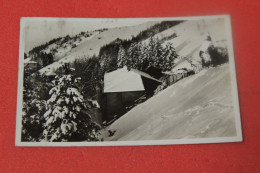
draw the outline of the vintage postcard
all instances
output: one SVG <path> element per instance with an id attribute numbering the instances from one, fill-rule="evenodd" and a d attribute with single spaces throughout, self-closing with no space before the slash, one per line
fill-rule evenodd
<path id="1" fill-rule="evenodd" d="M 230 17 L 226 15 L 211 16 L 166 18 L 131 18 L 119 19 L 67 18 L 21 18 L 18 91 L 17 106 L 16 139 L 16 146 L 106 146 L 129 145 L 155 145 L 234 142 L 242 141 L 242 136 L 236 76 L 233 48 Z"/>

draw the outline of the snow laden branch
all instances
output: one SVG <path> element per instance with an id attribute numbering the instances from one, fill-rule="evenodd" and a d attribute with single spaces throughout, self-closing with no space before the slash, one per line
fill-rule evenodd
<path id="1" fill-rule="evenodd" d="M 150 37 L 147 43 L 143 42 L 132 42 L 129 48 L 126 51 L 122 45 L 120 45 L 117 58 L 117 65 L 119 68 L 125 66 L 145 71 L 149 68 L 152 67 L 159 69 L 163 71 L 167 70 L 171 70 L 174 64 L 174 60 L 179 57 L 178 56 L 176 52 L 174 47 L 169 43 L 164 47 L 163 48 L 162 44 L 158 38 Z"/>
<path id="2" fill-rule="evenodd" d="M 91 118 L 86 112 L 90 107 L 81 94 L 78 89 L 80 78 L 76 78 L 70 74 L 58 77 L 52 82 L 54 86 L 49 92 L 51 96 L 49 100 L 47 100 L 47 110 L 43 116 L 46 122 L 44 124 L 44 130 L 43 132 L 44 140 L 53 142 L 58 141 L 97 141 L 98 139 L 99 131 L 98 133 L 99 128 L 91 119 Z"/>

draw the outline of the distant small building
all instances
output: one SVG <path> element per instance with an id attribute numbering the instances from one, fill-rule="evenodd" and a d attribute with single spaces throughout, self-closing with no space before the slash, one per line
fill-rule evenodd
<path id="1" fill-rule="evenodd" d="M 48 72 L 43 75 L 51 77 L 53 76 L 56 76 L 56 74 L 53 69 Z"/>
<path id="2" fill-rule="evenodd" d="M 180 58 L 173 67 L 171 71 L 167 71 L 162 73 L 166 75 L 161 79 L 168 85 L 170 85 L 176 82 L 181 79 L 186 77 L 192 74 L 197 73 L 201 70 L 201 63 L 194 61 L 191 60 L 187 58 L 183 57 L 184 58 Z"/>
<path id="3" fill-rule="evenodd" d="M 198 73 L 202 68 L 201 62 L 197 62 L 199 61 L 189 59 L 189 58 L 184 57 L 178 61 L 174 66 L 171 71 L 174 72 L 180 69 L 185 69 L 189 72 L 190 71 L 194 71 L 194 73 Z"/>
<path id="4" fill-rule="evenodd" d="M 42 75 L 46 76 L 48 80 L 49 78 L 50 81 L 54 79 L 57 74 L 54 72 L 54 69 L 50 69 L 49 71 L 45 71 Z"/>
<path id="5" fill-rule="evenodd" d="M 174 72 L 171 71 L 163 72 L 165 74 L 163 78 L 162 76 L 162 79 L 168 86 L 171 85 L 176 82 L 183 78 L 188 76 L 188 71 L 184 69 L 180 69 Z"/>
<path id="6" fill-rule="evenodd" d="M 153 94 L 154 90 L 162 83 L 161 81 L 154 78 L 148 74 L 135 69 L 127 69 L 127 67 L 124 67 L 105 74 L 104 79 L 104 85 L 105 107 L 105 112 L 106 118 L 108 121 L 112 119 L 113 119 L 113 115 L 117 114 L 121 109 L 130 105 L 136 100 L 146 94 Z"/>
<path id="7" fill-rule="evenodd" d="M 187 58 L 181 58 L 173 67 L 171 71 L 174 72 L 176 72 L 180 69 L 186 69 L 187 71 L 191 71 L 193 70 L 193 66 L 192 61 Z"/>
<path id="8" fill-rule="evenodd" d="M 196 73 L 200 72 L 202 70 L 202 66 L 201 62 L 196 61 L 192 61 L 193 72 L 194 71 Z"/>
<path id="9" fill-rule="evenodd" d="M 24 67 L 27 68 L 36 69 L 38 65 L 38 63 L 34 61 L 31 60 L 31 58 L 28 58 L 24 60 Z"/>

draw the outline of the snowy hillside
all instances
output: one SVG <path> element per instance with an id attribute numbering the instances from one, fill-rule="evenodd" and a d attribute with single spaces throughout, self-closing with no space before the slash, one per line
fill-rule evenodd
<path id="1" fill-rule="evenodd" d="M 53 53 L 54 55 L 55 61 L 56 61 L 64 57 L 69 52 L 74 48 L 81 44 L 82 43 L 86 41 L 91 39 L 92 38 L 96 35 L 97 35 L 98 31 L 96 31 L 91 33 L 85 34 L 78 34 L 77 37 L 73 37 L 68 39 L 68 41 L 65 41 L 64 43 L 65 38 L 63 38 L 58 42 L 56 42 L 50 45 L 42 51 L 48 54 L 49 53 Z M 62 42 L 64 42 L 61 46 L 60 43 Z M 53 51 L 54 50 L 56 51 Z"/>
<path id="2" fill-rule="evenodd" d="M 41 69 L 40 68 L 40 73 L 45 73 L 53 69 L 60 67 L 63 63 L 67 63 L 75 61 L 75 59 L 82 58 L 87 58 L 94 55 L 98 55 L 101 47 L 117 39 L 117 38 L 122 39 L 130 39 L 138 34 L 142 31 L 147 29 L 155 24 L 160 22 L 149 22 L 135 26 L 131 26 L 123 27 L 112 28 L 102 32 L 98 32 L 94 33 L 91 37 L 89 37 L 79 44 L 75 48 L 71 49 L 65 53 L 64 52 L 64 57 L 58 61 L 51 64 Z"/>
<path id="3" fill-rule="evenodd" d="M 214 20 L 186 21 L 163 31 L 154 36 L 160 39 L 160 40 L 165 39 L 163 44 L 164 46 L 168 43 L 172 43 L 173 47 L 175 47 L 177 52 L 179 55 L 188 57 L 196 61 L 200 61 L 199 55 L 199 51 L 202 45 L 207 34 L 209 33 L 212 39 L 214 45 L 219 46 L 225 47 L 226 42 L 223 27 L 224 23 L 224 19 L 216 19 Z M 56 53 L 56 62 L 53 63 L 41 69 L 40 68 L 40 73 L 45 73 L 61 66 L 62 64 L 72 62 L 79 58 L 87 58 L 98 54 L 101 47 L 117 39 L 129 39 L 159 22 L 147 22 L 147 23 L 135 26 L 121 27 L 109 29 L 102 32 L 93 32 L 90 37 L 83 37 L 76 41 L 70 44 L 66 45 L 60 50 Z M 48 49 L 44 50 L 47 54 L 51 49 L 55 48 L 55 45 L 50 45 Z M 73 43 L 77 46 L 74 48 L 70 47 Z M 141 42 L 148 43 L 148 39 Z M 175 34 L 178 36 L 174 38 L 172 36 Z"/>
<path id="4" fill-rule="evenodd" d="M 170 38 L 163 41 L 163 46 L 167 46 L 167 43 L 171 43 L 174 48 L 175 48 L 177 53 L 183 57 L 187 57 L 196 61 L 200 61 L 199 52 L 205 40 L 205 37 L 209 34 L 212 39 L 212 42 L 214 46 L 221 47 L 226 47 L 226 39 L 225 30 L 225 21 L 222 19 L 216 19 L 212 20 L 192 20 L 183 22 L 166 30 L 155 35 L 155 37 L 156 37 L 160 40 L 167 38 L 171 36 L 175 33 L 177 37 Z M 146 40 L 142 42 L 148 44 L 149 40 L 149 39 Z"/>
<path id="5" fill-rule="evenodd" d="M 227 137 L 236 135 L 235 118 L 232 104 L 231 85 L 229 66 L 227 63 L 216 68 L 204 69 L 199 73 L 188 77 L 174 84 L 148 100 L 134 108 L 113 123 L 104 133 L 104 141 L 113 141 L 118 140 L 122 141 L 135 140 L 146 140 L 169 139 L 197 138 L 216 137 Z M 116 131 L 112 137 L 109 137 L 108 130 Z"/>

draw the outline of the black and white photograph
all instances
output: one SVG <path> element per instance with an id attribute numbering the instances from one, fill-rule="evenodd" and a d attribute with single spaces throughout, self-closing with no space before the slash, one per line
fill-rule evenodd
<path id="1" fill-rule="evenodd" d="M 132 145 L 157 145 L 238 142 L 242 141 L 242 135 L 233 47 L 231 23 L 230 15 L 216 15 L 214 16 L 150 18 L 50 18 L 28 17 L 21 18 L 20 33 L 19 68 L 16 131 L 16 146 L 109 146 Z"/>

